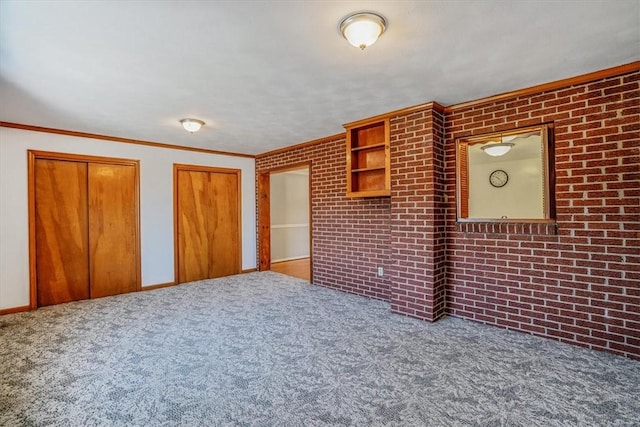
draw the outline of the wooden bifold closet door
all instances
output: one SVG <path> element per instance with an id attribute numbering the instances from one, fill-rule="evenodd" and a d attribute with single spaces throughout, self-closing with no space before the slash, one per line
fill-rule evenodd
<path id="1" fill-rule="evenodd" d="M 241 272 L 240 207 L 240 171 L 233 169 L 210 168 L 188 165 L 174 165 L 175 196 L 176 270 L 177 282 L 181 283 L 236 274 Z"/>
<path id="2" fill-rule="evenodd" d="M 92 298 L 131 292 L 138 290 L 136 254 L 137 250 L 137 234 L 136 171 L 134 166 L 110 164 L 89 164 L 89 242 L 90 292 Z"/>
<path id="3" fill-rule="evenodd" d="M 49 305 L 140 290 L 138 211 L 138 166 L 137 161 L 30 151 L 29 156 L 31 194 L 30 198 L 32 307 Z"/>
<path id="4" fill-rule="evenodd" d="M 35 235 L 37 291 L 37 306 L 44 306 L 89 298 L 88 239 L 87 190 L 87 163 L 82 163 L 43 159 L 35 159 L 35 202 L 36 212 L 35 225 L 36 231 Z"/>

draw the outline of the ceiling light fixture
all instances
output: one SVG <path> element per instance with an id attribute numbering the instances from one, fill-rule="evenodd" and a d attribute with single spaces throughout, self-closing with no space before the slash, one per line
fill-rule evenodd
<path id="1" fill-rule="evenodd" d="M 379 37 L 383 34 L 387 26 L 387 22 L 385 18 L 377 13 L 369 12 L 362 12 L 349 15 L 342 20 L 339 26 L 341 32 L 344 37 L 350 44 L 363 50 L 367 47 L 375 43 Z"/>
<path id="2" fill-rule="evenodd" d="M 201 120 L 189 118 L 186 118 L 179 121 L 182 125 L 184 129 L 191 133 L 197 132 L 201 127 L 205 125 L 205 122 Z"/>
<path id="3" fill-rule="evenodd" d="M 498 143 L 493 143 L 480 147 L 485 153 L 491 156 L 496 157 L 501 156 L 509 152 L 514 145 L 514 143 L 508 142 L 500 142 Z"/>

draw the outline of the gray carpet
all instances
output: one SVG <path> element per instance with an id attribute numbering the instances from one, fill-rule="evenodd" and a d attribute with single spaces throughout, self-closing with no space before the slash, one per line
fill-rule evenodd
<path id="1" fill-rule="evenodd" d="M 310 285 L 293 278 L 269 272 L 249 274 L 156 290 L 68 304 L 0 317 L 0 426 L 112 426 L 382 426 L 640 426 L 640 362 L 450 317 L 432 324 L 389 313 L 388 304 Z"/>

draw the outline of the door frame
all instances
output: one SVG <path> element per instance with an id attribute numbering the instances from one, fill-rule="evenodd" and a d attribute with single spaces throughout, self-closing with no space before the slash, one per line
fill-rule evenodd
<path id="1" fill-rule="evenodd" d="M 309 210 L 308 214 L 309 226 L 309 240 L 310 282 L 313 282 L 313 235 L 312 231 L 313 227 L 312 210 L 312 161 L 307 161 L 269 169 L 259 172 L 257 178 L 258 183 L 257 188 L 258 199 L 257 214 L 258 222 L 257 226 L 258 230 L 258 271 L 267 271 L 271 269 L 271 232 L 270 203 L 271 199 L 270 178 L 272 173 L 279 173 L 306 168 L 309 170 L 308 183 Z"/>
<path id="2" fill-rule="evenodd" d="M 139 184 L 140 180 L 139 165 L 139 160 L 130 159 L 54 152 L 35 150 L 27 150 L 28 164 L 28 224 L 29 246 L 29 265 L 30 299 L 29 308 L 32 310 L 37 309 L 36 237 L 35 217 L 36 213 L 35 198 L 35 162 L 39 159 L 77 162 L 92 163 L 111 164 L 129 166 L 133 166 L 135 170 L 134 196 L 135 210 L 135 244 L 136 252 L 135 256 L 136 270 L 136 283 L 137 291 L 141 291 L 141 254 L 140 231 L 140 197 Z"/>
<path id="3" fill-rule="evenodd" d="M 178 226 L 178 171 L 218 173 L 235 174 L 237 177 L 237 189 L 238 199 L 237 203 L 238 221 L 238 261 L 239 269 L 238 274 L 242 272 L 242 227 L 243 223 L 242 218 L 242 195 L 241 191 L 242 183 L 242 173 L 241 169 L 225 168 L 219 167 L 174 163 L 173 166 L 173 197 L 174 229 L 174 283 L 179 285 L 179 245 Z"/>

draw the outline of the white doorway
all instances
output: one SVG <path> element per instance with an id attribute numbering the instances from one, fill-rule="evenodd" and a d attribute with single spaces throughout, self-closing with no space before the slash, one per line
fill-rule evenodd
<path id="1" fill-rule="evenodd" d="M 310 214 L 310 193 L 309 166 L 299 168 L 270 173 L 270 223 L 271 235 L 270 239 L 271 257 L 271 270 L 310 280 L 310 249 L 311 245 Z"/>

